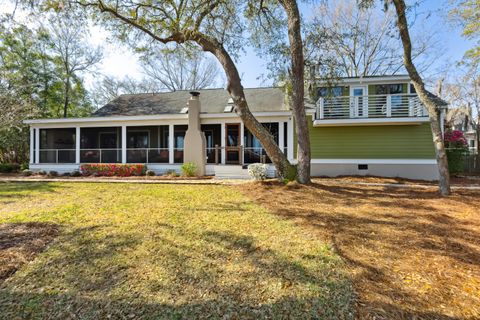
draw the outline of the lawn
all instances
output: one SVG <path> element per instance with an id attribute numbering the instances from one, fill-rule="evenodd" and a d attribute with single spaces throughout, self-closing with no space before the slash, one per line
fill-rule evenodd
<path id="1" fill-rule="evenodd" d="M 284 186 L 277 183 L 244 185 L 236 187 L 245 195 L 266 207 L 272 213 L 306 229 L 309 234 L 316 236 L 319 241 L 331 243 L 335 251 L 347 263 L 356 294 L 356 317 L 363 319 L 480 319 L 480 191 L 456 191 L 448 198 L 439 197 L 435 187 L 430 189 L 419 189 L 358 185 L 354 183 L 361 181 L 396 183 L 395 179 L 363 179 L 344 178 L 340 179 L 316 179 L 314 184 L 308 186 L 290 185 Z"/>
<path id="2" fill-rule="evenodd" d="M 347 266 L 327 241 L 312 233 L 305 227 L 269 211 L 241 193 L 237 187 L 213 185 L 174 185 L 37 182 L 0 183 L 0 265 L 7 266 L 0 281 L 0 319 L 108 319 L 310 319 L 353 319 L 354 294 Z"/>

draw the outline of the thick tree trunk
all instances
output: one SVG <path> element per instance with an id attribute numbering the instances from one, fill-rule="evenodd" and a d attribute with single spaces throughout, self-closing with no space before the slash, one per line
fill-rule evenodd
<path id="1" fill-rule="evenodd" d="M 397 23 L 404 50 L 404 63 L 420 100 L 428 110 L 431 128 L 439 173 L 439 190 L 442 196 L 446 196 L 450 194 L 450 180 L 448 168 L 448 163 L 442 134 L 438 107 L 433 100 L 429 97 L 422 79 L 417 70 L 412 60 L 412 46 L 408 28 L 408 24 L 406 16 L 406 6 L 404 0 L 393 0 L 397 15 Z"/>
<path id="2" fill-rule="evenodd" d="M 292 93 L 292 106 L 294 117 L 298 143 L 297 152 L 298 165 L 297 166 L 297 180 L 301 183 L 306 184 L 311 182 L 310 173 L 310 165 L 311 159 L 309 134 L 304 101 L 304 64 L 303 47 L 301 31 L 301 23 L 300 16 L 296 0 L 280 0 L 281 3 L 287 15 L 288 23 L 288 33 L 290 45 L 291 63 L 292 67 L 291 71 Z"/>

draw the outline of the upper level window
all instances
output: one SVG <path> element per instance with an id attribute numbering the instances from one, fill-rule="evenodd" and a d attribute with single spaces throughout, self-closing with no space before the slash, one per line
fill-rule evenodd
<path id="1" fill-rule="evenodd" d="M 335 97 L 342 96 L 343 94 L 343 87 L 339 86 L 334 86 L 336 87 L 319 87 L 317 92 L 319 97 Z"/>
<path id="2" fill-rule="evenodd" d="M 386 94 L 399 94 L 404 93 L 403 90 L 403 85 L 401 84 L 384 84 L 380 85 L 375 85 L 375 94 L 379 95 Z"/>

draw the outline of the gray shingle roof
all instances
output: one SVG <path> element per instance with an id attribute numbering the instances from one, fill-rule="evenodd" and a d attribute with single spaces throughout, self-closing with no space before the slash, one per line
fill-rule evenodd
<path id="1" fill-rule="evenodd" d="M 186 106 L 187 101 L 190 97 L 189 91 L 177 91 L 173 92 L 148 94 L 135 94 L 121 95 L 93 113 L 92 116 L 128 116 L 149 115 L 172 114 L 179 114 L 182 108 Z M 252 112 L 288 111 L 285 101 L 285 95 L 281 88 L 248 88 L 244 90 L 249 107 Z M 201 113 L 223 113 L 225 107 L 230 97 L 227 91 L 223 89 L 205 89 L 196 91 L 200 91 Z"/>

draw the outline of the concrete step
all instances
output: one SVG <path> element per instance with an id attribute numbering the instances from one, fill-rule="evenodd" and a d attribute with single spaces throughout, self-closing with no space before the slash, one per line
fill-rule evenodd
<path id="1" fill-rule="evenodd" d="M 214 167 L 215 178 L 222 179 L 250 179 L 250 177 L 247 169 L 243 169 L 242 166 L 238 165 L 218 165 Z"/>

